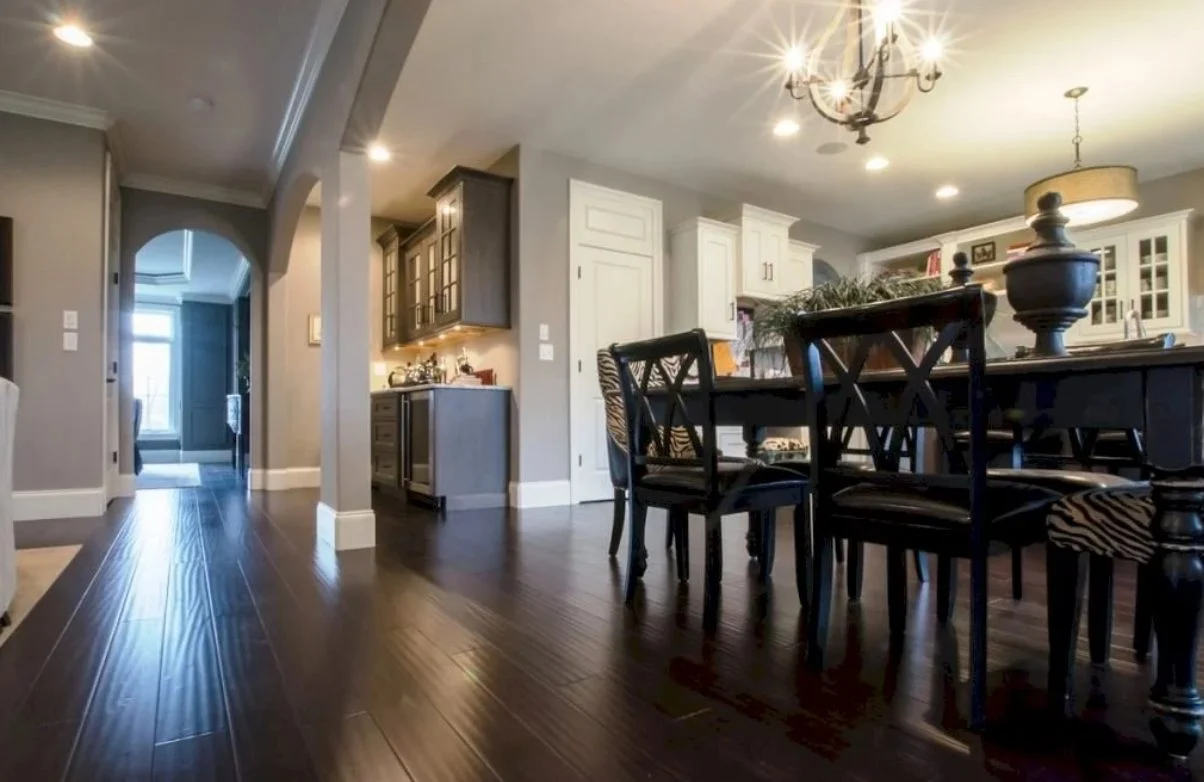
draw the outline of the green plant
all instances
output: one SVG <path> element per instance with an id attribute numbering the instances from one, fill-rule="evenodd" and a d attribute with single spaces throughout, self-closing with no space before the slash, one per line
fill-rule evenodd
<path id="1" fill-rule="evenodd" d="M 782 299 L 758 306 L 754 312 L 753 335 L 758 346 L 778 345 L 791 331 L 795 316 L 800 313 L 850 307 L 937 291 L 944 287 L 938 277 L 923 277 L 895 272 L 884 272 L 867 277 L 842 278 L 794 293 Z"/>

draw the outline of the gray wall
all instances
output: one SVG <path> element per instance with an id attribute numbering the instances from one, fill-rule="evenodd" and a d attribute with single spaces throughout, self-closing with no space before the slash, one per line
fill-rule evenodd
<path id="1" fill-rule="evenodd" d="M 103 402 L 105 385 L 103 366 L 103 266 L 104 162 L 105 144 L 102 132 L 0 113 L 0 213 L 14 218 L 14 379 L 21 389 L 15 444 L 14 487 L 16 491 L 94 488 L 104 486 Z M 62 351 L 62 312 L 69 309 L 79 312 L 78 352 Z"/>
<path id="2" fill-rule="evenodd" d="M 226 395 L 230 386 L 231 350 L 231 305 L 185 301 L 181 306 L 181 426 L 182 451 L 217 450 L 229 447 L 229 431 L 226 421 Z"/>
<path id="3" fill-rule="evenodd" d="M 690 190 L 549 151 L 523 146 L 519 151 L 519 224 L 518 303 L 514 318 L 519 366 L 518 417 L 519 441 L 517 479 L 526 483 L 569 479 L 569 375 L 568 360 L 569 298 L 568 241 L 569 180 L 574 179 L 662 200 L 665 231 L 694 216 L 724 217 L 733 214 L 740 202 Z M 822 246 L 817 255 L 844 272 L 855 268 L 856 254 L 868 248 L 869 240 L 802 220 L 791 229 L 791 236 Z M 538 324 L 549 324 L 556 361 L 538 361 Z M 793 215 L 791 203 L 772 199 L 754 204 Z"/>

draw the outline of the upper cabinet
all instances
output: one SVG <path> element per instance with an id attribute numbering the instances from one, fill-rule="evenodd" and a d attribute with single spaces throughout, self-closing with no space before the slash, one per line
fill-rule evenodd
<path id="1" fill-rule="evenodd" d="M 736 295 L 740 297 L 758 299 L 778 299 L 810 286 L 812 257 L 817 247 L 800 242 L 791 243 L 788 230 L 797 218 L 745 204 L 734 222 L 739 230 L 739 251 Z"/>
<path id="2" fill-rule="evenodd" d="M 428 194 L 435 200 L 436 215 L 407 235 L 405 229 L 391 228 L 377 239 L 383 250 L 382 287 L 383 349 L 416 342 L 450 329 L 510 328 L 511 179 L 459 166 L 447 174 Z"/>
<path id="3" fill-rule="evenodd" d="M 1068 335 L 1073 343 L 1113 339 L 1123 335 L 1125 315 L 1136 309 L 1148 334 L 1171 332 L 1183 334 L 1196 330 L 1201 324 L 1193 322 L 1188 267 L 1188 223 L 1191 214 L 1190 210 L 1079 232 L 1071 231 L 1071 239 L 1078 247 L 1091 250 L 1099 256 L 1100 264 L 1095 292 L 1087 308 L 1087 315 L 1073 326 Z"/>
<path id="4" fill-rule="evenodd" d="M 670 255 L 668 267 L 667 323 L 671 332 L 702 328 L 710 339 L 736 339 L 736 292 L 740 231 L 736 226 L 702 218 L 695 218 L 673 229 L 670 238 Z"/>

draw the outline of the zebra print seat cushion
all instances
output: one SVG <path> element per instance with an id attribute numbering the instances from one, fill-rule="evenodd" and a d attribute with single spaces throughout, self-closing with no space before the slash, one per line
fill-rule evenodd
<path id="1" fill-rule="evenodd" d="M 612 441 L 625 453 L 627 449 L 627 428 L 618 367 L 608 349 L 602 349 L 597 352 L 597 366 L 599 383 L 603 398 L 606 418 L 607 432 Z M 653 440 L 649 456 L 665 456 L 672 458 L 692 459 L 698 457 L 693 446 L 689 433 L 685 427 L 673 427 L 670 432 L 670 454 L 659 454 L 658 444 L 660 437 Z"/>
<path id="2" fill-rule="evenodd" d="M 1145 563 L 1149 561 L 1155 551 L 1151 530 L 1154 508 L 1147 485 L 1135 484 L 1130 486 L 1087 490 L 1067 495 L 1052 505 L 1047 516 L 1047 537 L 1050 544 L 1090 554 Z"/>

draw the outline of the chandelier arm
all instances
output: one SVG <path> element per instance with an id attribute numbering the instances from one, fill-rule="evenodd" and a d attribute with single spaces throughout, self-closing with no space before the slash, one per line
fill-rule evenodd
<path id="1" fill-rule="evenodd" d="M 847 116 L 836 112 L 828 108 L 816 99 L 816 94 L 819 90 L 817 85 L 810 85 L 808 91 L 808 98 L 815 111 L 824 119 L 838 125 L 845 125 L 848 121 Z"/>
<path id="2" fill-rule="evenodd" d="M 887 112 L 878 115 L 876 122 L 879 123 L 892 119 L 900 114 L 910 102 L 916 93 L 917 89 L 917 85 L 915 81 L 910 81 L 903 95 L 895 105 Z"/>

